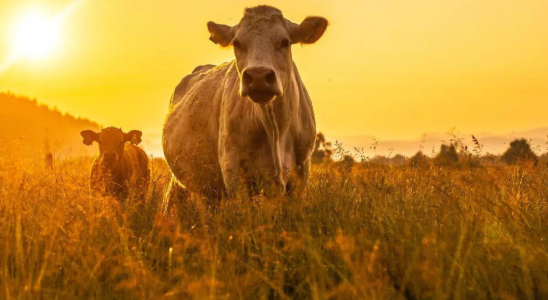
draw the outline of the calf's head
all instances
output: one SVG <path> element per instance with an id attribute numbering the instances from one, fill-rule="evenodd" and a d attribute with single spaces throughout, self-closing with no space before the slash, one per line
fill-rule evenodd
<path id="1" fill-rule="evenodd" d="M 119 128 L 110 127 L 104 129 L 98 133 L 91 130 L 87 130 L 81 131 L 80 135 L 82 136 L 84 144 L 89 146 L 96 142 L 99 144 L 100 154 L 99 158 L 101 163 L 107 167 L 114 168 L 122 158 L 125 144 L 128 142 L 135 145 L 139 144 L 141 141 L 142 131 L 134 130 L 125 133 Z"/>
<path id="2" fill-rule="evenodd" d="M 224 47 L 233 45 L 239 77 L 239 94 L 257 103 L 267 103 L 283 96 L 285 86 L 288 85 L 293 71 L 293 63 L 291 53 L 291 45 L 296 43 L 307 44 L 315 43 L 323 34 L 327 27 L 328 23 L 326 19 L 321 17 L 308 17 L 299 25 L 295 24 L 284 18 L 280 10 L 269 6 L 259 6 L 245 9 L 244 16 L 238 24 L 232 27 L 211 22 L 207 24 L 211 36 L 210 40 Z"/>

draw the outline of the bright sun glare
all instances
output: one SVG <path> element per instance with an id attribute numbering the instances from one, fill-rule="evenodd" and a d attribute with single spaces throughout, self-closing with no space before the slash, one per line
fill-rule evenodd
<path id="1" fill-rule="evenodd" d="M 59 41 L 59 22 L 54 19 L 48 19 L 41 15 L 36 13 L 33 13 L 26 16 L 19 21 L 14 28 L 13 37 L 14 49 L 16 57 L 37 59 L 44 57 L 51 53 L 56 47 Z"/>

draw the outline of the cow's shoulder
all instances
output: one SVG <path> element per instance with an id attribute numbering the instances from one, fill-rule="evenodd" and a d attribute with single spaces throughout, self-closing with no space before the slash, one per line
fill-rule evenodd
<path id="1" fill-rule="evenodd" d="M 124 148 L 124 160 L 126 160 L 124 165 L 129 168 L 130 168 L 134 171 L 140 170 L 137 172 L 146 175 L 149 171 L 149 158 L 145 151 L 141 148 L 135 145 L 127 143 Z"/>
<path id="2" fill-rule="evenodd" d="M 135 145 L 128 143 L 126 143 L 124 149 L 124 156 L 133 161 L 138 161 L 147 160 L 148 162 L 148 157 L 145 151 L 141 148 Z"/>
<path id="3" fill-rule="evenodd" d="M 191 74 L 185 76 L 176 87 L 171 99 L 170 106 L 172 106 L 182 99 L 183 97 L 192 87 L 205 78 L 209 77 L 214 74 L 219 67 L 214 65 L 208 64 L 206 65 L 202 65 L 198 66 L 193 70 Z"/>

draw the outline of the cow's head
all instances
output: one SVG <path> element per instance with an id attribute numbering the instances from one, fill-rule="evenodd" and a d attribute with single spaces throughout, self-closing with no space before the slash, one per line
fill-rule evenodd
<path id="1" fill-rule="evenodd" d="M 310 44 L 316 42 L 323 34 L 328 24 L 327 19 L 320 17 L 308 17 L 299 25 L 293 23 L 284 18 L 280 10 L 267 6 L 259 6 L 245 9 L 244 15 L 239 24 L 232 27 L 211 22 L 207 24 L 211 36 L 210 40 L 224 47 L 232 45 L 234 49 L 239 77 L 239 94 L 243 97 L 248 97 L 255 103 L 267 103 L 283 95 L 285 86 L 289 84 L 293 69 L 293 63 L 291 53 L 291 44 Z"/>
<path id="2" fill-rule="evenodd" d="M 99 144 L 100 154 L 99 161 L 106 166 L 112 168 L 116 166 L 123 155 L 124 147 L 126 142 L 136 145 L 141 142 L 142 131 L 134 130 L 125 133 L 119 128 L 110 127 L 104 129 L 99 133 L 89 130 L 81 131 L 80 135 L 83 137 L 83 144 L 90 146 L 94 141 Z"/>

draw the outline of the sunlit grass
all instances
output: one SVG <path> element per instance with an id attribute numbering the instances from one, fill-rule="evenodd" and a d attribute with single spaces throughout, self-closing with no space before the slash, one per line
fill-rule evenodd
<path id="1" fill-rule="evenodd" d="M 391 167 L 368 164 L 348 168 L 342 165 L 327 164 L 314 167 L 304 199 L 268 199 L 257 197 L 250 201 L 226 200 L 214 205 L 195 197 L 176 205 L 167 219 L 161 212 L 162 200 L 170 176 L 163 160 L 154 160 L 150 200 L 143 206 L 131 201 L 121 204 L 112 199 L 91 197 L 88 193 L 88 174 L 91 158 L 56 158 L 54 165 L 45 166 L 40 159 L 24 163 L 0 159 L 0 299 L 293 299 L 540 299 L 548 297 L 548 167 L 525 164 L 509 167 L 456 166 Z"/>

